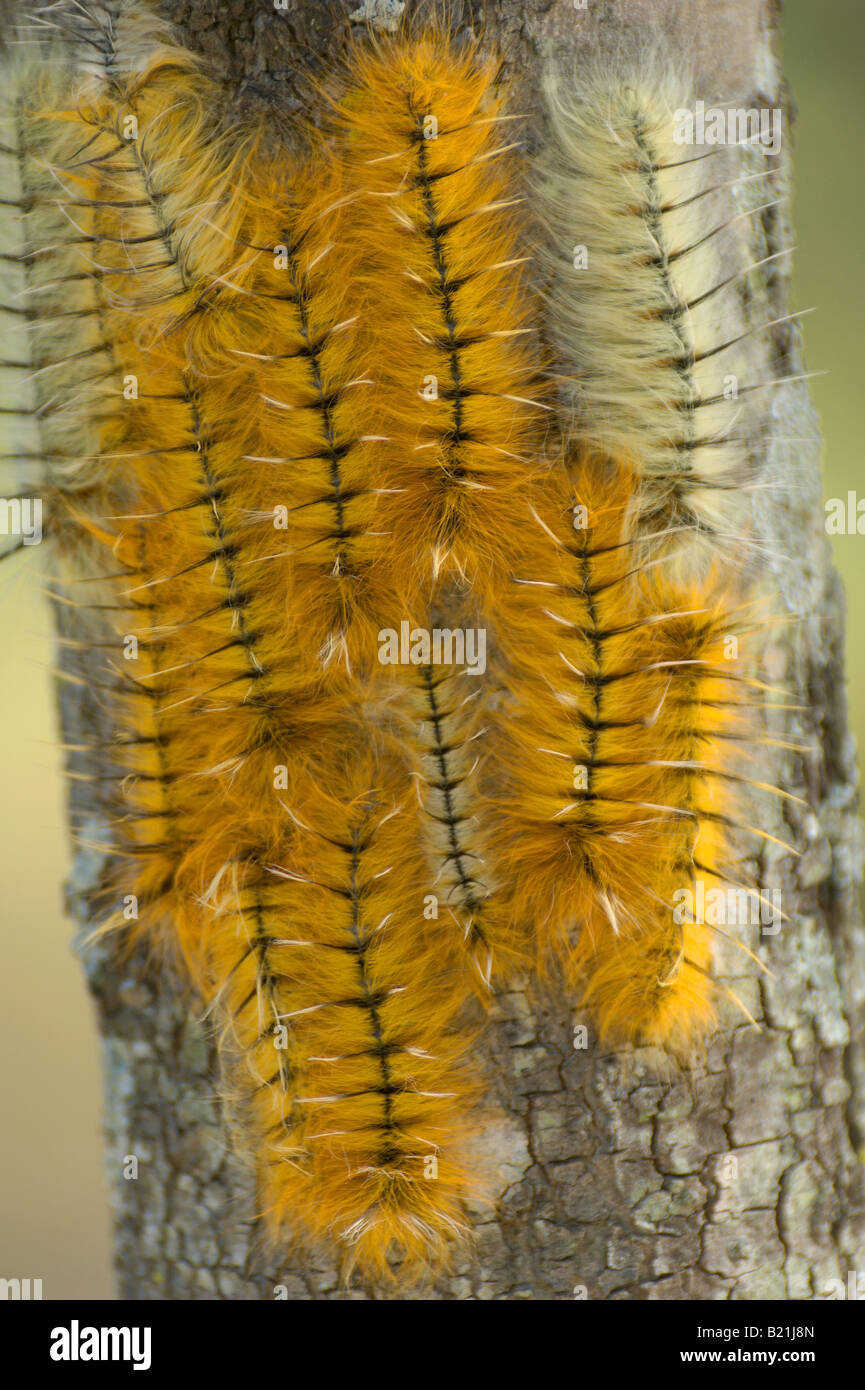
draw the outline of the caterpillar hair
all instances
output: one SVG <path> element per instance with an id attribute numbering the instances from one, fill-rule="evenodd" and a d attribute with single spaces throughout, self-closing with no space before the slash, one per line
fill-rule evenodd
<path id="1" fill-rule="evenodd" d="M 441 575 L 462 581 L 481 608 L 509 570 L 501 538 L 517 528 L 520 490 L 527 475 L 537 468 L 544 437 L 546 405 L 526 265 L 529 241 L 511 115 L 506 109 L 506 90 L 496 85 L 496 61 L 482 59 L 474 46 L 456 49 L 442 36 L 408 42 L 388 41 L 354 50 L 336 115 L 337 130 L 344 144 L 349 176 L 360 194 L 352 206 L 352 235 L 361 254 L 378 412 L 394 489 L 385 507 L 391 562 L 402 575 L 406 615 L 426 617 L 429 588 Z"/>
<path id="2" fill-rule="evenodd" d="M 471 967 L 468 982 L 485 998 L 493 987 L 493 972 L 500 976 L 512 970 L 521 958 L 520 944 L 498 913 L 497 897 L 487 871 L 479 785 L 484 750 L 485 688 L 482 676 L 472 675 L 463 667 L 424 664 L 412 669 L 403 691 L 401 731 L 403 745 L 413 758 L 413 771 L 418 799 L 424 810 L 423 838 L 432 872 L 428 880 L 436 915 L 441 907 L 465 947 L 465 958 Z"/>
<path id="3" fill-rule="evenodd" d="M 258 506 L 249 509 L 244 525 L 255 553 L 244 564 L 257 566 L 256 587 L 275 583 L 295 617 L 292 626 L 305 669 L 352 673 L 366 683 L 375 666 L 377 634 L 399 603 L 399 576 L 394 566 L 377 563 L 384 539 L 378 515 L 385 488 L 381 434 L 375 432 L 368 344 L 361 339 L 362 308 L 356 290 L 362 252 L 345 221 L 354 192 L 340 156 L 322 142 L 300 161 L 292 161 L 290 183 L 286 181 L 285 151 L 256 163 L 257 204 L 246 234 L 253 249 L 248 273 L 229 272 L 228 289 L 235 292 L 232 315 L 208 314 L 197 341 L 203 371 L 221 376 L 225 423 L 242 446 L 250 496 L 258 495 Z"/>
<path id="4" fill-rule="evenodd" d="M 114 825 L 101 831 L 99 849 L 106 850 L 105 834 L 110 832 L 113 852 L 123 859 L 134 842 L 140 876 L 117 875 L 127 913 L 161 896 L 167 870 L 157 851 L 159 790 L 156 783 L 134 778 L 126 784 L 128 796 L 118 795 L 122 779 L 137 769 L 143 750 L 153 735 L 148 702 L 124 670 L 122 641 L 112 638 L 106 615 L 118 615 L 126 606 L 117 587 L 118 563 L 104 548 L 105 533 L 94 519 L 116 510 L 120 495 L 109 480 L 125 431 L 121 376 L 106 319 L 101 268 L 94 259 L 99 243 L 98 222 L 111 202 L 102 185 L 102 162 L 91 130 L 85 131 L 74 109 L 69 76 L 57 47 L 52 47 L 38 66 L 28 61 L 10 67 L 3 160 L 5 188 L 17 185 L 17 196 L 8 200 L 12 225 L 4 227 L 4 267 L 13 283 L 2 312 L 10 324 L 11 360 L 4 361 L 4 384 L 18 431 L 7 435 L 11 461 L 45 510 L 45 532 L 53 542 L 55 599 L 78 610 L 75 641 L 68 640 L 63 679 L 87 684 L 91 698 L 110 707 L 109 726 L 114 728 L 106 744 L 68 748 L 70 778 L 98 781 L 109 817 L 125 821 L 130 843 L 124 846 L 125 832 Z M 109 653 L 104 673 L 86 669 L 87 654 L 102 661 L 105 648 Z M 147 818 L 157 833 L 148 835 Z"/>
<path id="5" fill-rule="evenodd" d="M 109 638 L 104 687 L 117 733 L 102 780 L 115 793 L 115 852 L 134 872 L 121 874 L 124 896 L 137 901 L 140 927 L 173 909 L 177 924 L 188 919 L 169 893 L 187 836 L 186 810 L 193 836 L 204 773 L 216 767 L 223 776 L 223 802 L 228 801 L 226 764 L 236 771 L 249 743 L 257 750 L 262 699 L 245 700 L 262 673 L 233 568 L 232 534 L 220 508 L 220 444 L 214 443 L 199 380 L 186 348 L 187 326 L 236 254 L 245 180 L 237 177 L 255 142 L 245 131 L 203 140 L 215 94 L 189 54 L 166 45 L 158 25 L 149 61 L 142 57 L 142 33 L 136 8 L 121 6 L 99 30 L 102 76 L 93 58 L 64 103 L 41 101 L 28 124 L 32 160 L 46 169 L 68 228 L 62 252 L 78 256 L 69 281 L 98 287 L 92 305 L 58 312 L 90 321 L 98 340 L 103 427 L 96 449 L 73 430 L 62 464 L 79 488 L 65 510 L 78 532 L 111 547 L 101 571 L 115 574 L 96 606 L 113 614 L 117 636 Z M 134 70 L 125 61 L 126 17 L 132 18 Z M 230 761 L 213 735 L 215 723 L 232 748 Z M 45 412 L 49 437 L 58 413 L 52 402 Z M 92 478 L 91 496 L 81 501 L 82 486 Z M 62 304 L 66 277 L 54 290 Z"/>

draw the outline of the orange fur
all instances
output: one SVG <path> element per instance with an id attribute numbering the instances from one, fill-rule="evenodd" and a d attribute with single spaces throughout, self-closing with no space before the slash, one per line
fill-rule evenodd
<path id="1" fill-rule="evenodd" d="M 347 213 L 352 237 L 362 254 L 364 311 L 379 433 L 387 436 L 385 455 L 390 488 L 381 508 L 389 545 L 384 558 L 401 575 L 404 616 L 426 622 L 431 591 L 439 576 L 451 576 L 472 589 L 472 599 L 486 612 L 511 564 L 503 540 L 521 521 L 520 492 L 537 465 L 544 434 L 544 392 L 526 266 L 529 232 L 520 197 L 520 168 L 514 153 L 514 128 L 505 106 L 505 91 L 495 89 L 495 61 L 483 60 L 473 46 L 457 50 L 444 38 L 427 38 L 411 43 L 396 41 L 354 51 L 334 123 L 344 146 L 348 180 L 359 192 Z"/>
<path id="2" fill-rule="evenodd" d="M 47 147 L 60 187 L 93 209 L 93 228 L 86 255 L 96 253 L 102 298 L 99 315 L 112 353 L 107 392 L 115 447 L 100 449 L 99 499 L 108 516 L 82 524 L 113 547 L 112 568 L 126 578 L 112 585 L 113 606 L 119 610 L 117 654 L 107 662 L 116 687 L 116 720 L 120 731 L 111 781 L 122 775 L 117 851 L 140 865 L 140 875 L 121 886 L 138 896 L 142 925 L 162 921 L 170 911 L 189 966 L 195 972 L 196 908 L 172 897 L 174 876 L 184 853 L 197 840 L 214 779 L 224 819 L 211 815 L 207 832 L 228 856 L 237 816 L 231 777 L 250 758 L 246 788 L 272 786 L 273 749 L 262 769 L 261 726 L 269 717 L 271 691 L 261 676 L 277 637 L 261 658 L 234 567 L 234 527 L 223 506 L 225 442 L 213 439 L 204 385 L 189 348 L 189 328 L 206 296 L 218 293 L 218 276 L 237 255 L 245 208 L 238 176 L 254 153 L 254 140 L 240 135 L 200 150 L 200 129 L 215 96 L 186 54 L 161 50 L 145 69 L 109 84 L 86 83 L 72 106 L 55 112 L 59 148 Z M 274 822 L 273 795 L 260 795 L 259 821 Z M 220 235 L 202 236 L 202 202 L 209 193 L 208 221 Z M 130 118 L 138 123 L 135 139 L 122 138 Z M 279 642 L 279 667 L 290 670 Z"/>
<path id="3" fill-rule="evenodd" d="M 425 813 L 421 829 L 431 870 L 427 891 L 435 896 L 437 913 L 442 911 L 465 948 L 465 957 L 472 967 L 467 981 L 487 1000 L 495 977 L 505 977 L 523 957 L 518 938 L 501 917 L 485 860 L 479 801 L 479 770 L 483 757 L 486 685 L 484 676 L 474 676 L 455 666 L 423 665 L 413 669 L 406 680 L 402 700 L 401 742 L 412 757 L 417 797 Z"/>
<path id="4" fill-rule="evenodd" d="M 252 1066 L 255 1083 L 251 1091 L 242 1066 L 237 1083 L 262 1169 L 262 1201 L 271 1230 L 334 1240 L 346 1263 L 374 1276 L 389 1275 L 391 1259 L 400 1261 L 400 1278 L 415 1278 L 428 1266 L 440 1267 L 452 1242 L 468 1238 L 462 1201 L 474 1185 L 459 1157 L 475 1088 L 463 1061 L 474 1034 L 459 1018 L 464 997 L 453 935 L 445 922 L 425 921 L 423 867 L 419 857 L 416 801 L 403 765 L 354 744 L 354 730 L 336 725 L 317 758 L 297 761 L 284 802 L 290 813 L 285 838 L 273 862 L 223 879 L 213 897 L 213 926 L 208 934 L 208 973 L 222 982 L 221 1011 L 229 1016 L 224 1050 L 235 1048 Z"/>
<path id="5" fill-rule="evenodd" d="M 381 440 L 378 571 L 391 576 L 394 599 L 384 628 L 486 626 L 513 562 L 512 541 L 521 521 L 521 493 L 542 464 L 546 400 L 535 328 L 536 306 L 528 275 L 529 230 L 520 195 L 520 170 L 506 88 L 497 86 L 496 64 L 470 45 L 457 50 L 445 33 L 360 46 L 350 55 L 335 110 L 333 135 L 345 162 L 345 235 L 356 257 L 360 326 L 374 388 L 359 404 L 370 434 Z M 466 946 L 482 991 L 513 956 L 514 943 L 497 918 L 482 860 L 477 819 L 477 769 L 486 677 L 465 675 L 454 662 L 397 670 L 394 712 L 401 710 L 403 737 L 415 760 L 419 793 L 428 816 L 426 838 L 434 885 Z"/>
<path id="6" fill-rule="evenodd" d="M 510 697 L 497 714 L 491 794 L 499 809 L 489 836 L 496 873 L 504 884 L 512 920 L 535 934 L 539 964 L 562 961 L 571 986 L 579 985 L 605 1039 L 662 1043 L 682 1055 L 712 1023 L 711 926 L 677 918 L 677 893 L 703 874 L 728 883 L 735 861 L 737 813 L 729 787 L 749 781 L 735 770 L 748 746 L 748 708 L 760 683 L 751 675 L 746 632 L 755 624 L 734 605 L 720 576 L 690 587 L 645 567 L 629 530 L 635 480 L 630 470 L 589 455 L 572 460 L 531 508 L 537 543 L 533 567 L 523 571 L 502 613 L 498 636 Z"/>

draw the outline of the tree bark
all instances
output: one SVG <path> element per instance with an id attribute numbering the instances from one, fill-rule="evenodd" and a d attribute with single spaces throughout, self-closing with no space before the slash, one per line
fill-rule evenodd
<path id="1" fill-rule="evenodd" d="M 779 630 L 769 654 L 775 680 L 804 690 L 810 708 L 790 715 L 791 733 L 814 751 L 782 756 L 777 781 L 809 802 L 766 828 L 798 846 L 800 859 L 767 851 L 761 868 L 783 891 L 791 921 L 753 945 L 772 975 L 730 948 L 719 952 L 718 970 L 759 1021 L 759 1032 L 731 1005 L 704 1058 L 683 1074 L 643 1051 L 573 1048 L 573 1012 L 561 997 L 533 1007 L 517 989 L 499 998 L 484 1050 L 490 1118 L 484 1129 L 484 1166 L 495 1175 L 494 1205 L 475 1212 L 477 1255 L 416 1294 L 339 1283 L 336 1264 L 324 1253 L 275 1260 L 261 1252 L 251 1176 L 233 1152 L 218 1104 L 215 1053 L 195 1006 L 174 978 L 142 953 L 123 958 L 105 941 L 81 953 L 97 1004 L 104 1044 L 107 1142 L 121 1296 L 134 1299 L 437 1298 L 800 1299 L 826 1295 L 828 1281 L 865 1268 L 862 1166 L 857 1156 L 865 1136 L 865 1057 L 862 1046 L 865 970 L 858 901 L 863 856 L 853 743 L 847 727 L 843 664 L 844 598 L 824 534 L 818 444 L 787 441 L 818 435 L 805 383 L 793 381 L 773 391 L 766 471 L 781 487 L 766 494 L 764 529 L 780 543 L 773 584 L 799 622 Z M 570 0 L 490 0 L 486 5 L 452 2 L 455 26 L 477 24 L 503 49 L 537 140 L 539 73 L 554 58 L 573 56 L 575 76 L 596 54 L 667 47 L 677 67 L 693 66 L 696 94 L 711 102 L 784 108 L 788 130 L 790 108 L 775 48 L 779 11 L 770 0 L 665 0 L 591 0 L 583 11 Z M 226 101 L 259 105 L 278 118 L 311 102 L 309 78 L 367 20 L 387 25 L 403 8 L 399 0 L 289 1 L 281 12 L 254 0 L 166 0 L 162 7 L 189 46 L 206 53 L 226 85 Z M 753 338 L 754 381 L 803 372 L 799 330 L 788 322 Z M 107 865 L 93 850 L 78 849 L 69 890 L 69 904 L 85 936 Z M 106 737 L 101 708 L 86 688 L 65 686 L 60 694 L 64 738 Z M 788 313 L 789 257 L 773 262 L 751 311 L 754 327 Z M 755 259 L 793 244 L 784 204 L 753 217 Z M 72 783 L 71 812 L 78 827 L 100 818 L 86 784 Z M 67 650 L 63 664 L 86 675 L 86 663 Z M 127 1155 L 138 1157 L 138 1178 L 124 1177 Z M 74 609 L 56 615 L 67 636 Z M 729 197 L 747 198 L 747 183 Z"/>

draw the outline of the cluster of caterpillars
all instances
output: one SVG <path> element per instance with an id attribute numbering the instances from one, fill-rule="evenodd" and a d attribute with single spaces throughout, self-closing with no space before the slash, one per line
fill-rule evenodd
<path id="1" fill-rule="evenodd" d="M 541 150 L 527 169 L 506 84 L 482 45 L 429 33 L 358 42 L 325 88 L 319 121 L 290 145 L 264 122 L 227 116 L 222 90 L 140 2 L 109 0 L 47 12 L 63 43 L 19 87 L 3 146 L 9 456 L 32 471 L 62 570 L 57 597 L 76 606 L 78 639 L 92 644 L 92 680 L 113 737 L 87 755 L 100 780 L 113 859 L 106 924 L 173 948 L 218 1030 L 229 1099 L 257 1167 L 261 1210 L 274 1234 L 327 1240 L 370 1275 L 440 1266 L 466 1232 L 467 1160 L 480 1084 L 469 1060 L 482 1007 L 504 979 L 563 975 L 606 1041 L 658 1045 L 683 1059 L 713 1025 L 712 928 L 675 905 L 697 879 L 742 888 L 738 831 L 749 830 L 745 796 L 761 785 L 754 730 L 764 692 L 756 661 L 767 611 L 754 600 L 734 543 L 748 532 L 755 408 L 744 382 L 730 399 L 746 260 L 729 274 L 730 234 L 712 222 L 715 160 L 672 143 L 671 83 L 662 71 L 551 84 Z M 447 641 L 483 632 L 485 667 L 434 659 L 433 630 Z M 382 636 L 408 624 L 411 660 L 381 661 Z"/>

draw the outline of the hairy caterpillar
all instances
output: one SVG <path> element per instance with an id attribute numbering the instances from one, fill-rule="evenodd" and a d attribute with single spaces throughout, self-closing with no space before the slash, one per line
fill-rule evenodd
<path id="1" fill-rule="evenodd" d="M 286 837 L 267 883 L 242 872 L 214 896 L 215 914 L 226 926 L 212 934 L 212 976 L 225 981 L 221 1002 L 229 1016 L 224 1051 L 235 1048 L 252 1063 L 255 1084 L 251 1090 L 242 1067 L 236 1088 L 253 1135 L 261 1177 L 263 1209 L 272 1227 L 297 1230 L 336 1242 L 350 1268 L 356 1263 L 368 1274 L 388 1276 L 395 1256 L 403 1279 L 446 1261 L 451 1243 L 468 1238 L 463 1201 L 475 1185 L 456 1155 L 466 1136 L 476 1087 L 463 1060 L 475 1033 L 460 1017 L 464 1000 L 454 935 L 445 923 L 424 920 L 417 808 L 405 765 L 359 746 L 355 729 L 335 725 L 318 755 L 328 779 L 306 762 L 295 766 L 287 798 L 294 833 Z"/>
<path id="2" fill-rule="evenodd" d="M 345 146 L 349 177 L 363 194 L 351 206 L 352 234 L 363 251 L 364 290 L 375 315 L 370 325 L 375 346 L 389 350 L 376 356 L 376 403 L 384 432 L 395 491 L 386 505 L 391 563 L 401 569 L 409 617 L 419 605 L 425 616 L 431 583 L 447 575 L 463 582 L 482 609 L 510 569 L 500 538 L 518 527 L 521 488 L 536 463 L 543 439 L 544 391 L 527 275 L 527 220 L 520 207 L 519 173 L 504 92 L 495 88 L 496 65 L 469 46 L 462 52 L 442 38 L 359 47 L 348 64 L 347 87 L 336 112 L 336 128 Z"/>
<path id="3" fill-rule="evenodd" d="M 107 745 L 68 748 L 70 777 L 98 781 L 105 790 L 108 815 L 125 819 L 153 808 L 152 787 L 129 786 L 129 798 L 108 795 L 136 765 L 147 720 L 147 701 L 132 715 L 137 691 L 109 655 L 105 671 L 85 673 L 87 652 L 106 646 L 105 616 L 125 608 L 116 584 L 118 563 L 106 553 L 91 519 L 115 510 L 119 495 L 108 479 L 124 433 L 120 377 L 106 323 L 99 268 L 89 257 L 98 243 L 97 223 L 108 196 L 101 187 L 100 161 L 94 149 L 81 146 L 63 77 L 46 67 L 40 71 L 25 66 L 9 74 L 3 166 L 5 188 L 18 194 L 6 204 L 13 210 L 4 230 L 4 263 L 10 283 L 2 310 L 14 359 L 3 362 L 11 415 L 24 419 L 26 431 L 6 432 L 13 474 L 29 476 L 29 493 L 44 510 L 45 533 L 54 543 L 56 601 L 77 609 L 76 637 L 62 673 L 65 679 L 82 683 L 101 704 L 111 706 L 115 729 Z M 138 840 L 139 879 L 121 874 L 124 889 L 137 889 L 126 901 L 156 903 L 165 884 L 164 865 L 148 852 L 143 820 L 131 826 L 130 841 Z M 109 833 L 114 853 L 125 857 L 124 832 L 116 825 L 97 829 L 101 849 Z M 109 645 L 119 659 L 121 643 Z M 67 183 L 60 166 L 69 163 Z"/>
<path id="4" fill-rule="evenodd" d="M 105 63 L 105 78 L 88 77 L 67 105 L 39 111 L 31 132 L 35 158 L 47 167 L 62 196 L 57 201 L 72 227 L 66 240 L 78 252 L 78 276 L 99 288 L 90 314 L 99 323 L 105 397 L 113 445 L 70 457 L 94 483 L 99 510 L 71 504 L 67 509 L 80 534 L 89 533 L 112 547 L 106 568 L 117 575 L 105 603 L 117 615 L 118 636 L 104 682 L 121 736 L 111 749 L 113 769 L 104 776 L 121 789 L 116 851 L 140 867 L 139 876 L 127 883 L 148 921 L 155 903 L 163 906 L 187 840 L 185 817 L 200 797 L 201 744 L 190 737 L 189 703 L 199 698 L 199 727 L 204 735 L 201 698 L 208 689 L 230 687 L 240 708 L 252 679 L 231 578 L 215 491 L 216 477 L 192 368 L 177 357 L 177 327 L 196 311 L 225 262 L 234 230 L 230 221 L 213 247 L 199 232 L 203 202 L 236 216 L 237 202 L 225 200 L 238 163 L 248 156 L 243 141 L 199 151 L 195 143 L 209 93 L 188 56 L 166 47 L 157 28 L 155 53 L 123 78 L 124 10 L 102 36 L 120 46 Z M 186 183 L 177 189 L 176 171 L 178 151 L 185 162 Z M 77 223 L 78 208 L 87 210 L 87 228 Z M 205 734 L 204 745 L 212 755 L 218 750 Z M 238 734 L 225 717 L 224 734 Z M 219 569 L 215 584 L 205 567 Z"/>
<path id="5" fill-rule="evenodd" d="M 750 787 L 763 790 L 753 756 L 753 713 L 763 690 L 750 649 L 762 621 L 752 605 L 737 604 L 717 571 L 689 588 L 645 568 L 632 535 L 634 474 L 601 456 L 574 456 L 531 507 L 538 540 L 534 571 L 521 575 L 499 630 L 510 697 L 497 716 L 497 756 L 495 857 L 515 921 L 531 923 L 539 964 L 560 960 L 571 985 L 579 984 L 605 1039 L 660 1043 L 683 1055 L 714 1019 L 710 969 L 712 926 L 675 911 L 683 889 L 695 900 L 694 879 L 737 886 L 738 830 L 765 833 L 743 821 L 733 796 Z"/>
<path id="6" fill-rule="evenodd" d="M 368 681 L 377 651 L 376 635 L 398 604 L 399 587 L 394 569 L 376 562 L 383 543 L 377 512 L 383 488 L 382 438 L 373 433 L 369 344 L 360 338 L 361 306 L 355 290 L 362 250 L 346 224 L 346 208 L 356 194 L 340 160 L 322 144 L 293 166 L 287 187 L 283 157 L 256 167 L 257 213 L 247 232 L 259 254 L 224 335 L 212 317 L 208 359 L 221 370 L 227 396 L 235 405 L 237 425 L 250 430 L 244 460 L 260 494 L 259 508 L 248 517 L 246 527 L 271 540 L 250 563 L 284 562 L 269 568 L 293 588 L 285 602 L 296 605 L 295 633 L 306 669 L 339 667 Z M 267 584 L 269 570 L 262 570 L 260 583 Z"/>
<path id="7" fill-rule="evenodd" d="M 486 867 L 484 826 L 480 823 L 479 770 L 483 757 L 485 707 L 481 682 L 461 668 L 426 665 L 410 672 L 402 704 L 403 720 L 401 727 L 404 743 L 413 753 L 416 791 L 424 812 L 423 832 L 433 875 L 428 885 L 438 913 L 438 900 L 442 897 L 444 911 L 452 921 L 473 967 L 469 982 L 479 985 L 482 997 L 490 991 L 494 970 L 498 975 L 512 968 L 521 955 L 516 935 L 508 930 L 500 917 Z"/>
<path id="8" fill-rule="evenodd" d="M 686 574 L 713 561 L 720 547 L 741 544 L 752 523 L 751 505 L 760 470 L 754 452 L 761 384 L 749 380 L 746 330 L 741 306 L 749 292 L 749 276 L 771 256 L 753 263 L 746 238 L 748 220 L 775 203 L 764 183 L 776 169 L 763 167 L 747 177 L 738 172 L 722 147 L 695 149 L 677 141 L 677 112 L 688 109 L 687 83 L 672 74 L 665 59 L 649 60 L 640 72 L 617 68 L 582 74 L 578 88 L 555 75 L 547 81 L 548 132 L 532 166 L 537 210 L 548 231 L 539 253 L 548 278 L 549 328 L 558 358 L 560 392 L 566 427 L 590 447 L 633 464 L 640 481 L 633 498 L 652 558 L 665 551 Z M 731 212 L 731 188 L 747 189 L 752 179 L 759 190 L 741 211 Z"/>

